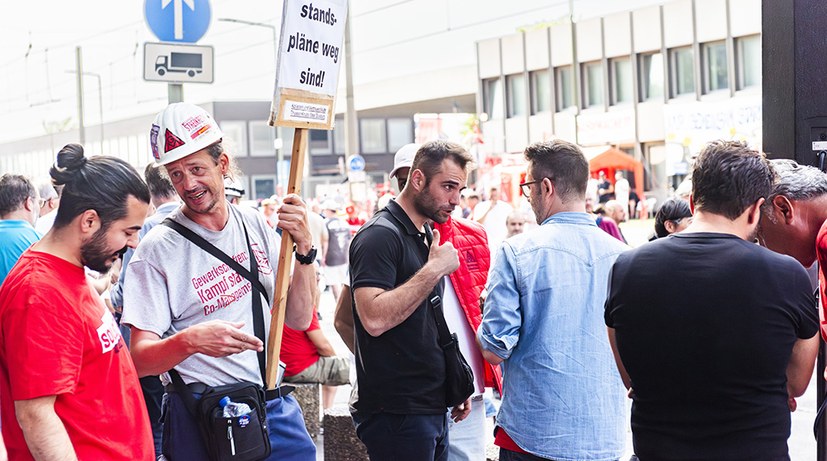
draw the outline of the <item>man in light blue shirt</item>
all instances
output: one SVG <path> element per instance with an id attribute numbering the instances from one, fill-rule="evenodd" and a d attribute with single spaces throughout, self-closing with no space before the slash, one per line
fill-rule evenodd
<path id="1" fill-rule="evenodd" d="M 493 364 L 502 363 L 504 378 L 503 402 L 498 415 L 495 441 L 500 447 L 500 460 L 618 460 L 624 453 L 626 420 L 625 389 L 615 365 L 603 322 L 603 311 L 609 273 L 615 258 L 629 247 L 599 229 L 585 209 L 585 193 L 589 172 L 588 163 L 577 145 L 558 140 L 530 145 L 524 153 L 528 163 L 525 182 L 519 186 L 529 201 L 540 226 L 506 240 L 499 250 L 489 279 L 483 319 L 477 335 L 485 358 Z"/>
<path id="2" fill-rule="evenodd" d="M 40 212 L 39 196 L 37 191 L 33 185 L 25 176 L 13 174 L 5 174 L 0 177 L 0 284 L 1 284 L 22 253 L 42 237 L 33 227 Z"/>

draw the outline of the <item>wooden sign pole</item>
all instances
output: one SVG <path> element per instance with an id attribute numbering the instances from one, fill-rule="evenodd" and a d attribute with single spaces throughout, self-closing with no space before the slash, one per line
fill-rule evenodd
<path id="1" fill-rule="evenodd" d="M 274 389 L 276 385 L 286 306 L 287 293 L 290 279 L 290 270 L 293 258 L 293 240 L 288 232 L 283 232 L 277 271 L 275 294 L 271 310 L 272 314 L 267 349 L 266 385 L 268 389 Z M 308 128 L 296 128 L 294 132 L 290 172 L 288 182 L 287 193 L 293 193 L 301 196 L 301 187 L 308 136 Z"/>

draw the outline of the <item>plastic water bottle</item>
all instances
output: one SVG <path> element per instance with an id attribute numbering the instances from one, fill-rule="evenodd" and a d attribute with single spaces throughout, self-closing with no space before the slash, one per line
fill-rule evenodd
<path id="1" fill-rule="evenodd" d="M 248 405 L 244 403 L 240 403 L 232 402 L 228 396 L 222 397 L 219 402 L 219 406 L 223 409 L 223 417 L 237 417 L 245 415 L 251 413 L 251 409 Z"/>

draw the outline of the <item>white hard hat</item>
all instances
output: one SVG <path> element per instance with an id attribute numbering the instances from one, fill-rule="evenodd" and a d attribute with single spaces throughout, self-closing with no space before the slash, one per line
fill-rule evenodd
<path id="1" fill-rule="evenodd" d="M 390 173 L 389 177 L 393 179 L 400 168 L 409 168 L 411 167 L 416 153 L 421 146 L 420 144 L 411 143 L 403 146 L 397 151 L 394 157 L 394 165 L 393 169 Z"/>
<path id="2" fill-rule="evenodd" d="M 242 197 L 245 191 L 243 187 L 240 182 L 236 181 L 229 177 L 224 177 L 225 196 Z"/>
<path id="3" fill-rule="evenodd" d="M 174 103 L 167 106 L 162 112 L 158 114 L 152 126 L 150 134 L 150 142 L 153 154 L 157 164 L 164 165 L 178 160 L 203 149 L 221 140 L 223 135 L 218 125 L 209 113 L 200 107 L 189 103 Z"/>

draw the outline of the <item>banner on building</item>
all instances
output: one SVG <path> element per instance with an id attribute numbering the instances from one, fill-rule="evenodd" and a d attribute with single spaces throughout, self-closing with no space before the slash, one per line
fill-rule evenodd
<path id="1" fill-rule="evenodd" d="M 279 126 L 330 130 L 333 126 L 335 101 L 340 65 L 343 55 L 342 47 L 347 13 L 347 0 L 284 0 L 281 33 L 277 63 L 275 88 L 269 124 Z"/>

